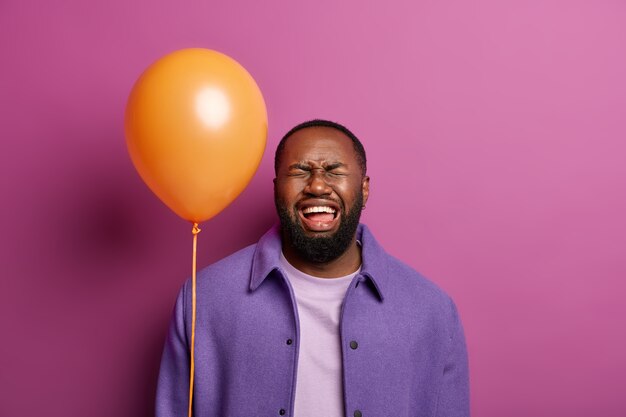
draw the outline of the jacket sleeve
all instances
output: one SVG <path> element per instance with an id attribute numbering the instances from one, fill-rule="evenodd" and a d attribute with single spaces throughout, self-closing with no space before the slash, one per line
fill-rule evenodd
<path id="1" fill-rule="evenodd" d="M 452 314 L 449 350 L 443 371 L 443 380 L 439 396 L 436 417 L 470 417 L 469 396 L 469 382 L 468 359 L 464 333 L 457 309 L 453 302 L 451 301 Z"/>
<path id="2" fill-rule="evenodd" d="M 189 388 L 190 349 L 186 329 L 186 285 L 181 289 L 175 305 L 162 357 L 157 387 L 156 404 L 156 417 L 175 417 L 186 416 L 188 412 Z"/>

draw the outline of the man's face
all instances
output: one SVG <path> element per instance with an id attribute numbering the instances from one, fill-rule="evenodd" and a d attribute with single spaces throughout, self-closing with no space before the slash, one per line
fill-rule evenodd
<path id="1" fill-rule="evenodd" d="M 282 156 L 275 181 L 275 201 L 282 228 L 283 236 L 303 258 L 311 262 L 324 263 L 335 259 L 344 253 L 353 240 L 359 221 L 362 208 L 368 197 L 369 191 L 369 178 L 362 174 L 352 142 L 346 135 L 336 129 L 325 127 L 312 127 L 297 131 L 288 138 Z"/>

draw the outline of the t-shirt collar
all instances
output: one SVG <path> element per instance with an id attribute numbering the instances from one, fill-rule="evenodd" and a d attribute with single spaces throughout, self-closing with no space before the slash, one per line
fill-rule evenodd
<path id="1" fill-rule="evenodd" d="M 362 263 L 360 275 L 371 281 L 373 285 L 371 287 L 376 293 L 381 301 L 383 300 L 383 293 L 386 280 L 389 279 L 386 266 L 385 257 L 388 256 L 377 242 L 365 224 L 359 224 L 357 231 L 357 240 L 361 242 L 362 248 Z M 274 225 L 270 230 L 263 235 L 257 244 L 253 258 L 250 286 L 251 291 L 256 290 L 269 275 L 275 270 L 280 270 L 281 237 L 280 236 L 279 225 Z"/>

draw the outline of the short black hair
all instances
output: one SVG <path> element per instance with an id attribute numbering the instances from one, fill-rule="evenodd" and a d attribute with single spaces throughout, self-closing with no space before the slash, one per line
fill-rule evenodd
<path id="1" fill-rule="evenodd" d="M 338 123 L 332 121 L 321 119 L 313 119 L 299 124 L 294 127 L 283 136 L 277 147 L 275 154 L 274 168 L 277 175 L 278 169 L 287 140 L 291 135 L 300 130 L 313 127 L 328 127 L 339 131 L 345 134 L 352 142 L 356 157 L 363 176 L 365 176 L 367 169 L 367 163 L 365 150 L 359 139 L 346 127 Z"/>

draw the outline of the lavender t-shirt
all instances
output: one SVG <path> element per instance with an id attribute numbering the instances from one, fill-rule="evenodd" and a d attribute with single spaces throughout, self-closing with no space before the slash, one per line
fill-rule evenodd
<path id="1" fill-rule="evenodd" d="M 341 349 L 339 330 L 339 322 L 342 301 L 353 277 L 359 273 L 360 269 L 349 275 L 336 278 L 319 278 L 303 273 L 291 265 L 281 252 L 281 266 L 290 282 L 296 299 L 300 326 L 300 339 L 294 413 L 294 417 L 339 417 L 344 415 Z"/>

